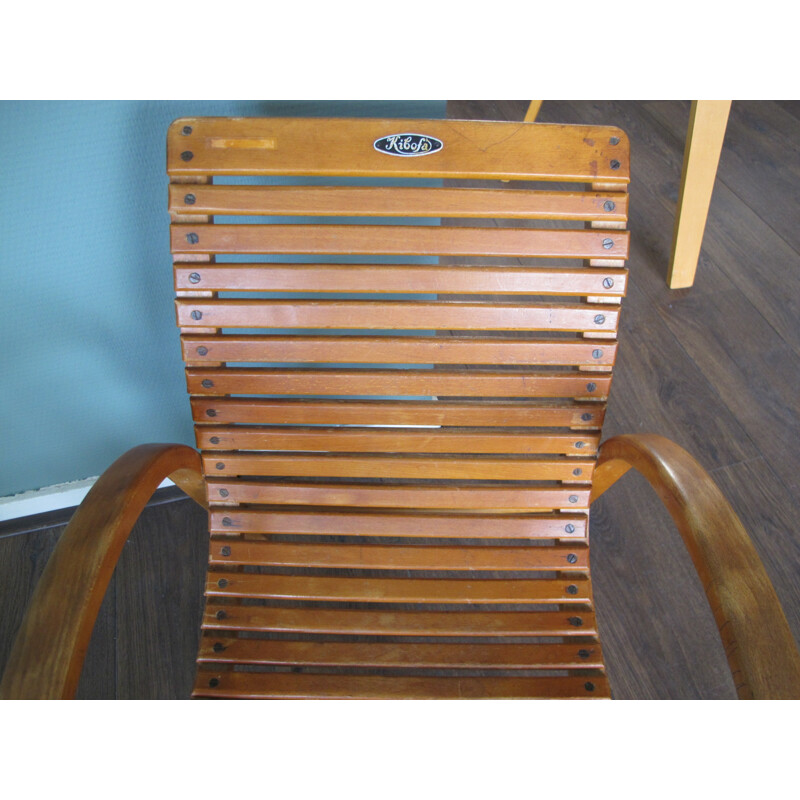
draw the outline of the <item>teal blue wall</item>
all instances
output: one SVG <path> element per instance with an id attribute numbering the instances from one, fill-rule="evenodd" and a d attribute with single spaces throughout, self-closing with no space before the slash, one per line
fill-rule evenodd
<path id="1" fill-rule="evenodd" d="M 443 117 L 445 102 L 353 101 L 294 102 L 190 101 L 36 102 L 0 102 L 0 308 L 0 496 L 99 474 L 127 448 L 146 441 L 194 443 L 173 307 L 173 292 L 166 206 L 165 141 L 168 123 L 181 116 L 351 116 Z"/>

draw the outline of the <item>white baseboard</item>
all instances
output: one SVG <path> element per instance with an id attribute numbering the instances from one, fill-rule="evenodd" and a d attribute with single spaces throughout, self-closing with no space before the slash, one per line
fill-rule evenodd
<path id="1" fill-rule="evenodd" d="M 71 507 L 79 505 L 99 477 L 95 476 L 87 479 L 46 487 L 0 498 L 0 522 Z M 158 488 L 175 485 L 169 479 L 165 479 Z"/>

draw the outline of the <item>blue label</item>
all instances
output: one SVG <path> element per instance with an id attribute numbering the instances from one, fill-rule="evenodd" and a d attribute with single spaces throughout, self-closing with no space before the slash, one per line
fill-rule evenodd
<path id="1" fill-rule="evenodd" d="M 443 149 L 443 142 L 435 137 L 412 133 L 399 133 L 377 139 L 374 143 L 374 148 L 380 152 L 396 156 L 408 157 L 428 155 Z"/>

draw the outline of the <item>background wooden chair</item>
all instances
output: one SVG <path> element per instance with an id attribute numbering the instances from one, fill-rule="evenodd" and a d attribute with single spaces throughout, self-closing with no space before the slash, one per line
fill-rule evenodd
<path id="1" fill-rule="evenodd" d="M 187 447 L 146 445 L 123 456 L 97 483 L 65 533 L 35 595 L 3 679 L 3 697 L 71 696 L 103 592 L 134 518 L 165 474 L 210 508 L 211 563 L 195 697 L 609 697 L 593 607 L 588 553 L 589 504 L 632 466 L 643 473 L 664 499 L 702 576 L 741 697 L 799 697 L 800 659 L 777 598 L 737 518 L 695 460 L 659 436 L 614 437 L 597 452 L 616 350 L 619 304 L 626 287 L 628 144 L 624 133 L 614 128 L 454 121 L 185 119 L 169 129 L 168 162 L 178 319 L 201 456 Z M 404 178 L 457 181 L 444 187 L 315 185 L 342 176 L 394 181 Z M 285 224 L 270 217 L 337 217 L 336 224 Z M 312 177 L 312 187 L 259 182 L 266 176 Z M 549 181 L 548 189 L 495 181 Z M 410 256 L 440 257 L 440 263 L 407 263 Z M 421 220 L 445 220 L 443 225 L 402 224 Z M 378 225 L 348 224 L 362 216 Z"/>

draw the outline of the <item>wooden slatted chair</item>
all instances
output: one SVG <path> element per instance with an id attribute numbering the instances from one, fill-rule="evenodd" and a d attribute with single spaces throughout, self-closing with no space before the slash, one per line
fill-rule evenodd
<path id="1" fill-rule="evenodd" d="M 774 591 L 739 520 L 696 462 L 678 447 L 656 436 L 616 437 L 597 449 L 617 350 L 620 303 L 627 283 L 629 146 L 625 134 L 613 128 L 463 121 L 203 118 L 178 120 L 167 135 L 177 315 L 199 450 L 176 445 L 145 445 L 126 454 L 99 480 L 65 533 L 34 597 L 1 685 L 4 697 L 72 696 L 100 601 L 133 520 L 165 474 L 209 508 L 211 539 L 206 608 L 194 697 L 609 697 L 589 575 L 589 504 L 630 467 L 641 470 L 667 503 L 704 581 L 741 697 L 800 697 L 800 658 Z M 445 186 L 405 185 L 400 179 L 447 181 Z"/>

